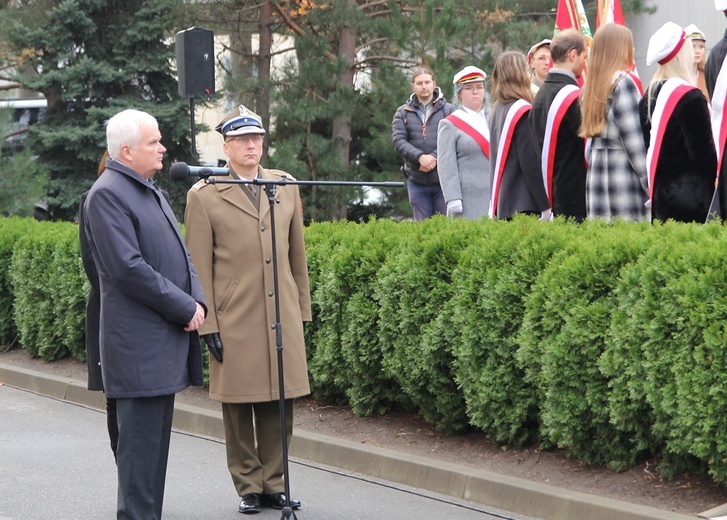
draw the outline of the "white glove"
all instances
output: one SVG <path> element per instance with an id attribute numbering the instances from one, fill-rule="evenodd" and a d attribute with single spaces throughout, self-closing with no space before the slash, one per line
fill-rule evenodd
<path id="1" fill-rule="evenodd" d="M 541 216 L 540 220 L 543 221 L 549 221 L 554 219 L 553 214 L 551 209 L 550 208 L 546 210 L 541 212 Z"/>
<path id="2" fill-rule="evenodd" d="M 463 212 L 462 199 L 455 199 L 447 202 L 447 210 L 446 215 L 449 217 L 455 217 Z"/>

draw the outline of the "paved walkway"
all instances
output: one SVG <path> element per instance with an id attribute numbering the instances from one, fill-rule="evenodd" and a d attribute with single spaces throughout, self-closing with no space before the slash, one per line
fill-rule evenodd
<path id="1" fill-rule="evenodd" d="M 565 490 L 541 484 L 328 437 L 297 429 L 291 447 L 291 495 L 303 501 L 303 508 L 295 513 L 298 520 L 390 520 L 397 519 L 526 520 L 536 518 L 547 520 L 684 520 L 698 518 Z M 0 491 L 0 520 L 27 520 L 52 518 L 56 520 L 89 520 L 114 518 L 115 508 L 115 467 L 106 436 L 102 393 L 86 391 L 85 383 L 0 364 Z M 165 498 L 165 518 L 173 520 L 245 518 L 236 511 L 238 501 L 226 469 L 220 413 L 177 404 Z M 268 510 L 249 518 L 281 518 L 281 512 Z"/>

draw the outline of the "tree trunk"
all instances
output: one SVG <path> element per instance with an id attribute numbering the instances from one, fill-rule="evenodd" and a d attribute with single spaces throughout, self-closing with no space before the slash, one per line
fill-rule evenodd
<path id="1" fill-rule="evenodd" d="M 270 77 L 271 63 L 271 48 L 272 40 L 270 28 L 272 21 L 271 7 L 269 2 L 264 2 L 260 5 L 259 12 L 258 28 L 259 38 L 259 47 L 257 56 L 258 74 L 258 83 L 255 94 L 255 102 L 256 112 L 262 119 L 264 127 L 269 131 L 270 127 L 270 99 L 269 94 L 271 81 Z M 265 164 L 268 154 L 268 134 L 266 134 L 266 140 L 261 161 Z"/>
<path id="2" fill-rule="evenodd" d="M 356 48 L 356 29 L 345 22 L 340 31 L 338 56 L 343 64 L 336 76 L 337 92 L 346 92 L 353 96 L 354 64 Z M 348 169 L 350 160 L 351 128 L 351 114 L 347 110 L 335 116 L 332 121 L 332 134 L 334 150 L 340 165 L 341 173 L 344 177 Z M 347 207 L 336 200 L 336 211 L 339 218 L 346 218 Z"/>

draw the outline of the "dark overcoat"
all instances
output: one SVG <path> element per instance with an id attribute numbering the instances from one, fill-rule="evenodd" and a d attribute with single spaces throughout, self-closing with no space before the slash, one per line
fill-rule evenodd
<path id="1" fill-rule="evenodd" d="M 100 357 L 105 391 L 108 398 L 140 398 L 173 394 L 193 385 L 202 385 L 202 366 L 198 332 L 187 332 L 183 329 L 196 313 L 196 301 L 205 306 L 202 289 L 188 254 L 174 214 L 159 190 L 135 171 L 114 160 L 107 160 L 106 169 L 90 189 L 85 205 L 85 228 L 99 277 L 101 296 L 100 329 Z"/>

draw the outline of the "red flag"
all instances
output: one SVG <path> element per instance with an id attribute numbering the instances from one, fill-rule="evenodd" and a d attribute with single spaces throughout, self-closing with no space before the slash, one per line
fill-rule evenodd
<path id="1" fill-rule="evenodd" d="M 612 23 L 623 26 L 625 25 L 625 21 L 621 7 L 620 0 L 599 0 L 598 4 L 599 6 L 597 13 L 597 28 L 606 23 Z"/>
<path id="2" fill-rule="evenodd" d="M 559 0 L 556 13 L 555 26 L 555 33 L 571 28 L 579 30 L 588 38 L 589 42 L 592 40 L 592 35 L 588 21 L 581 0 Z"/>
<path id="3" fill-rule="evenodd" d="M 554 34 L 564 30 L 572 28 L 580 31 L 587 38 L 589 49 L 592 42 L 592 34 L 588 20 L 583 7 L 582 0 L 559 0 L 556 14 Z M 586 72 L 584 68 L 582 75 L 578 80 L 578 85 L 582 88 L 585 78 Z"/>

